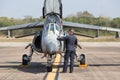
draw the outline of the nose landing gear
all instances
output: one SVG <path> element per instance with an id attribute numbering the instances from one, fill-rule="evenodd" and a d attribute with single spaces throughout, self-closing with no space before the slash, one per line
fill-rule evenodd
<path id="1" fill-rule="evenodd" d="M 47 68 L 47 72 L 52 72 L 52 65 L 50 66 L 45 67 Z"/>
<path id="2" fill-rule="evenodd" d="M 47 72 L 52 72 L 52 55 L 49 55 L 47 59 L 47 65 L 46 66 Z"/>

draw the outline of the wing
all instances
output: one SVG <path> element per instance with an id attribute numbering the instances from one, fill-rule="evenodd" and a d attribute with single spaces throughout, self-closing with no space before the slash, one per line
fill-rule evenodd
<path id="1" fill-rule="evenodd" d="M 45 22 L 33 22 L 35 23 L 30 23 L 19 25 L 12 26 L 2 27 L 1 26 L 0 31 L 3 30 L 13 30 L 22 29 L 35 28 L 43 27 L 44 23 Z"/>
<path id="2" fill-rule="evenodd" d="M 64 27 L 77 28 L 83 28 L 87 29 L 100 30 L 112 31 L 116 32 L 120 32 L 120 29 L 113 28 L 101 26 L 90 25 L 86 24 L 75 23 L 71 22 L 63 21 L 63 25 Z"/>

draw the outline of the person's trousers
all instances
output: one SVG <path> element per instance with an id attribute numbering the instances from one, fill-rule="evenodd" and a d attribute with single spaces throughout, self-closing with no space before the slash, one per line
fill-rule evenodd
<path id="1" fill-rule="evenodd" d="M 66 72 L 68 67 L 68 61 L 70 57 L 70 72 L 73 72 L 74 66 L 74 57 L 75 51 L 66 51 L 64 58 L 64 61 L 63 72 Z"/>

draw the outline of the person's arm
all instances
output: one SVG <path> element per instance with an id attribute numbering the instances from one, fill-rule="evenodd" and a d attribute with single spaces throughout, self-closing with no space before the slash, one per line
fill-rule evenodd
<path id="1" fill-rule="evenodd" d="M 78 43 L 77 45 L 81 50 L 82 48 Z"/>
<path id="2" fill-rule="evenodd" d="M 78 46 L 81 50 L 82 48 L 78 43 L 78 41 L 77 38 L 75 43 L 76 47 Z"/>
<path id="3" fill-rule="evenodd" d="M 58 37 L 57 39 L 61 41 L 62 41 L 66 40 L 67 36 L 65 37 Z"/>

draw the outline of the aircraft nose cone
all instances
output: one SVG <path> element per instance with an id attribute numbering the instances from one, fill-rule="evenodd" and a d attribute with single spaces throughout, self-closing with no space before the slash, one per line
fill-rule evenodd
<path id="1" fill-rule="evenodd" d="M 54 53 L 58 51 L 59 50 L 59 46 L 57 38 L 58 37 L 54 34 L 49 34 L 46 38 L 46 49 L 48 53 Z"/>
<path id="2" fill-rule="evenodd" d="M 55 50 L 56 46 L 54 43 L 49 43 L 48 45 L 48 49 L 49 53 L 51 53 L 55 52 L 56 48 Z"/>
<path id="3" fill-rule="evenodd" d="M 47 46 L 47 49 L 48 53 L 54 53 L 58 51 L 59 50 L 58 46 L 59 48 L 57 40 L 55 41 L 50 41 Z"/>

